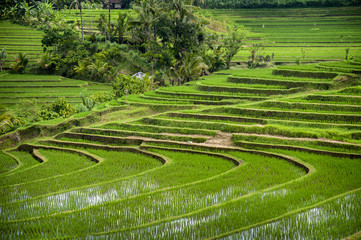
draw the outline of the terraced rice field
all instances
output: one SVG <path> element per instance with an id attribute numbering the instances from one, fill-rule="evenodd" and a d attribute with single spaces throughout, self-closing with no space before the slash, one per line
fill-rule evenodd
<path id="1" fill-rule="evenodd" d="M 207 14 L 212 14 L 215 18 L 232 20 L 237 24 L 244 26 L 253 33 L 248 36 L 244 47 L 233 60 L 236 61 L 247 61 L 249 56 L 251 55 L 249 50 L 252 45 L 261 43 L 266 48 L 258 52 L 264 56 L 274 54 L 274 61 L 279 62 L 294 62 L 297 58 L 304 62 L 328 60 L 341 60 L 345 59 L 346 53 L 346 49 L 349 48 L 349 56 L 357 57 L 361 57 L 361 12 L 360 7 L 353 7 L 351 8 L 334 8 L 292 9 L 274 9 L 230 10 L 202 10 Z M 305 54 L 301 53 L 303 48 Z"/>
<path id="2" fill-rule="evenodd" d="M 69 102 L 74 104 L 82 102 L 82 96 L 85 97 L 95 92 L 102 91 L 111 91 L 111 86 L 103 84 L 83 81 L 79 80 L 69 79 L 54 75 L 27 75 L 2 73 L 0 76 L 0 103 L 12 108 L 26 100 L 36 99 L 41 103 L 50 103 L 61 97 L 65 97 Z"/>
<path id="3" fill-rule="evenodd" d="M 342 239 L 360 233 L 361 205 L 361 131 L 360 86 L 339 86 L 340 79 L 353 79 L 355 75 L 346 71 L 361 66 L 360 62 L 340 62 L 336 72 L 318 65 L 287 67 L 277 69 L 227 70 L 182 87 L 168 87 L 118 100 L 131 112 L 144 111 L 137 119 L 126 118 L 123 111 L 113 113 L 121 120 L 104 121 L 63 132 L 51 138 L 39 140 L 1 152 L 0 179 L 1 232 L 4 239 L 24 238 L 33 239 L 45 238 L 84 239 L 282 239 Z"/>
<path id="4" fill-rule="evenodd" d="M 33 28 L 11 23 L 7 21 L 0 21 L 0 50 L 4 47 L 6 48 L 6 52 L 8 55 L 4 68 L 10 68 L 11 63 L 13 63 L 15 58 L 19 52 L 26 53 L 29 63 L 35 63 L 39 59 L 39 55 L 43 54 L 43 49 L 41 45 L 41 41 L 43 37 L 43 32 L 35 30 Z"/>
<path id="5" fill-rule="evenodd" d="M 98 33 L 99 33 L 98 25 L 99 19 L 101 14 L 105 14 L 106 16 L 107 21 L 108 19 L 108 10 L 106 9 L 82 9 L 83 13 L 84 29 L 85 34 Z M 71 9 L 69 10 L 61 10 L 60 13 L 64 16 L 64 20 L 65 20 L 69 23 L 75 23 L 79 30 L 81 25 L 80 20 L 80 10 Z M 111 20 L 115 22 L 118 18 L 119 13 L 126 12 L 130 13 L 132 12 L 128 10 L 112 9 L 111 12 Z"/>

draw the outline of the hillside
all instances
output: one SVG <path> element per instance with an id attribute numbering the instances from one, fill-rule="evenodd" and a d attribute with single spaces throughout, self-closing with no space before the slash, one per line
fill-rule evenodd
<path id="1" fill-rule="evenodd" d="M 140 95 L 131 95 L 118 100 L 119 105 L 99 114 L 94 123 L 84 120 L 69 119 L 68 124 L 44 124 L 17 132 L 18 140 L 27 139 L 37 128 L 41 135 L 54 137 L 38 139 L 3 152 L 1 172 L 1 230 L 6 237 L 35 238 L 95 238 L 144 239 L 151 236 L 161 239 L 245 238 L 258 239 L 273 239 L 281 235 L 288 239 L 300 238 L 344 238 L 359 232 L 361 184 L 359 176 L 361 155 L 360 124 L 361 118 L 359 81 L 350 71 L 358 71 L 361 62 L 340 62 L 337 68 L 330 65 L 298 65 L 274 69 L 226 70 L 181 87 L 166 87 Z M 14 140 L 1 138 L 4 144 Z M 80 127 L 72 128 L 75 120 Z"/>
<path id="2" fill-rule="evenodd" d="M 243 50 L 237 54 L 233 61 L 238 62 L 248 60 L 253 45 L 258 44 L 263 44 L 258 53 L 266 57 L 268 54 L 278 64 L 290 62 L 294 64 L 297 60 L 301 62 L 307 62 L 331 60 L 344 60 L 346 56 L 346 49 L 348 49 L 348 56 L 357 58 L 361 56 L 361 34 L 360 30 L 361 20 L 361 14 L 360 7 L 354 7 L 352 8 L 333 8 L 279 9 L 240 9 L 218 10 L 203 10 L 204 14 L 219 20 L 226 19 L 237 25 L 243 26 L 251 32 L 244 43 Z"/>
<path id="3" fill-rule="evenodd" d="M 53 12 L 51 4 L 48 18 L 35 23 L 54 24 L 54 18 L 69 29 L 52 29 L 56 40 L 48 38 L 50 48 L 57 47 L 62 51 L 49 57 L 48 65 L 39 66 L 37 62 L 42 54 L 40 31 L 0 21 L 0 49 L 5 45 L 9 55 L 7 67 L 19 51 L 25 51 L 30 59 L 29 74 L 0 73 L 0 125 L 8 125 L 7 133 L 0 136 L 0 223 L 1 239 L 279 239 L 359 239 L 361 235 L 361 43 L 361 16 L 359 7 L 325 8 L 202 10 L 205 15 L 196 25 L 192 18 L 185 17 L 188 6 L 177 4 L 157 6 L 145 0 L 140 17 L 133 19 L 127 15 L 117 15 L 128 10 L 112 11 L 113 24 L 120 36 L 113 35 L 113 43 L 97 29 L 99 16 L 107 10 L 84 10 L 85 33 L 90 35 L 83 41 L 79 30 L 79 10 Z M 241 50 L 233 57 L 230 69 L 225 70 L 232 45 L 237 45 L 240 31 L 246 33 Z M 137 78 L 123 75 L 148 69 L 155 77 Z M 279 0 L 281 5 L 294 1 Z M 229 34 L 219 31 L 230 27 Z M 183 45 L 176 49 L 181 37 Z M 196 38 L 200 45 L 191 45 Z M 203 1 L 209 4 L 223 1 Z M 219 32 L 217 39 L 210 34 Z M 35 7 L 46 6 L 45 1 Z M 319 2 L 305 0 L 306 4 Z M 242 1 L 226 1 L 230 4 Z"/>
<path id="4" fill-rule="evenodd" d="M 29 27 L 11 23 L 7 21 L 0 21 L 0 48 L 6 47 L 5 48 L 8 55 L 7 60 L 3 68 L 7 69 L 11 67 L 11 64 L 15 62 L 14 58 L 17 57 L 18 53 L 21 52 L 26 54 L 28 59 L 29 59 L 29 63 L 36 63 L 43 51 L 41 44 L 41 40 L 43 36 L 42 32 Z"/>

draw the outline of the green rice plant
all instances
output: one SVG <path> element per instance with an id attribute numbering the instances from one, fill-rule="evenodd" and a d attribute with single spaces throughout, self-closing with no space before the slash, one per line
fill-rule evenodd
<path id="1" fill-rule="evenodd" d="M 280 236 L 291 239 L 294 239 L 298 237 L 319 239 L 324 238 L 335 238 L 333 237 L 343 238 L 352 235 L 356 230 L 357 222 L 361 214 L 360 205 L 356 202 L 361 196 L 360 191 L 356 191 L 350 194 L 342 196 L 319 206 L 297 214 L 289 215 L 281 219 L 251 228 L 225 237 L 220 239 L 226 239 L 243 238 L 246 236 L 255 239 L 273 239 Z"/>
<path id="2" fill-rule="evenodd" d="M 92 189 L 87 189 L 90 187 L 96 187 L 100 184 L 113 183 L 106 187 L 116 187 L 116 182 L 124 178 L 142 173 L 153 168 L 161 166 L 163 164 L 151 155 L 147 155 L 139 151 L 136 153 L 127 152 L 127 149 L 104 150 L 88 149 L 89 153 L 100 155 L 104 161 L 76 173 L 67 175 L 40 180 L 35 184 L 31 183 L 22 185 L 16 187 L 17 191 L 13 192 L 14 188 L 8 189 L 2 189 L 2 193 L 12 193 L 7 196 L 3 194 L 2 202 L 7 199 L 8 207 L 9 211 L 16 211 L 18 204 L 26 204 L 31 200 L 37 201 L 45 197 L 49 197 L 55 201 L 48 209 L 54 208 L 52 211 L 63 207 L 58 205 L 59 198 L 53 198 L 52 195 L 66 193 L 73 198 L 78 197 L 71 191 L 78 189 L 83 189 L 92 193 Z M 84 194 L 81 204 L 95 204 L 99 201 L 91 202 Z M 13 218 L 16 216 L 10 215 L 4 215 L 4 218 Z M 103 191 L 100 190 L 94 192 L 95 196 Z M 26 211 L 20 214 L 25 214 L 29 216 L 32 212 L 26 213 Z M 39 209 L 39 211 L 44 211 L 43 214 L 47 213 L 47 210 Z M 71 201 L 67 206 L 72 205 Z M 126 188 L 122 192 L 126 193 Z"/>
<path id="3" fill-rule="evenodd" d="M 298 112 L 278 110 L 266 109 L 268 110 L 245 108 L 223 107 L 218 108 L 210 110 L 203 111 L 206 113 L 210 112 L 215 113 L 234 115 L 240 115 L 259 118 L 276 119 L 299 120 L 318 122 L 344 123 L 348 123 L 353 124 L 359 123 L 361 120 L 360 116 L 356 114 L 326 114 L 320 113 L 302 112 Z"/>
<path id="4" fill-rule="evenodd" d="M 197 89 L 201 91 L 224 92 L 230 92 L 240 94 L 251 95 L 260 96 L 281 95 L 289 94 L 298 92 L 302 89 L 299 88 L 287 89 L 281 90 L 283 89 L 270 89 L 265 86 L 266 88 L 253 88 L 252 84 L 251 86 L 247 85 L 247 87 L 233 87 L 223 86 L 205 85 L 201 83 L 197 84 Z"/>
<path id="5" fill-rule="evenodd" d="M 164 132 L 169 133 L 190 134 L 199 134 L 211 136 L 215 136 L 216 132 L 215 131 L 200 129 L 189 129 L 185 128 L 169 127 L 158 126 L 148 125 L 138 124 L 135 122 L 131 122 L 133 123 L 108 123 L 97 127 L 97 128 L 104 129 L 123 130 L 136 131 L 140 131 L 158 133 L 162 133 Z"/>
<path id="6" fill-rule="evenodd" d="M 9 155 L 2 151 L 0 153 L 0 174 L 2 174 L 8 172 L 12 170 L 18 166 L 18 162 Z"/>
<path id="7" fill-rule="evenodd" d="M 137 136 L 142 137 L 157 139 L 161 139 L 177 141 L 190 141 L 199 143 L 204 142 L 209 139 L 209 138 L 205 136 L 203 137 L 199 137 L 184 135 L 179 134 L 175 135 L 160 133 L 161 134 L 156 133 L 142 132 L 136 131 L 114 130 L 97 129 L 93 128 L 82 128 L 80 129 L 76 129 L 76 132 L 87 134 L 98 135 L 112 136 L 121 137 Z M 68 136 L 70 135 L 66 135 L 64 136 Z M 86 138 L 84 134 L 83 136 Z"/>
<path id="8" fill-rule="evenodd" d="M 303 77 L 292 77 L 290 76 L 286 77 L 279 75 L 274 75 L 273 72 L 276 69 L 270 68 L 267 68 L 263 69 L 243 69 L 242 71 L 238 70 L 223 70 L 217 73 L 222 74 L 232 75 L 227 78 L 235 78 L 258 79 L 269 80 L 267 79 L 274 80 L 284 81 L 307 82 L 320 82 L 329 83 L 333 81 L 333 78 L 325 79 L 319 79 Z M 279 66 L 276 68 L 282 69 L 283 66 Z M 287 66 L 288 68 L 292 68 L 296 66 Z M 299 65 L 303 67 L 309 65 Z"/>
<path id="9" fill-rule="evenodd" d="M 284 101 L 265 101 L 265 102 L 255 105 L 253 105 L 264 109 L 268 109 L 283 110 L 292 111 L 321 112 L 325 112 L 343 114 L 343 113 L 348 114 L 360 113 L 361 111 L 361 107 L 359 106 L 340 105 L 324 104 L 304 103 L 292 102 L 292 103 Z"/>
<path id="10" fill-rule="evenodd" d="M 40 201 L 44 203 L 51 201 L 52 208 L 58 203 L 60 197 L 65 195 L 76 201 L 74 202 L 68 202 L 66 207 L 60 206 L 49 210 L 54 211 L 58 211 L 62 209 L 66 210 L 76 205 L 84 207 L 84 211 L 92 211 L 93 207 L 90 208 L 86 206 L 99 205 L 94 208 L 103 208 L 109 205 L 114 205 L 110 201 L 116 200 L 121 203 L 135 194 L 135 197 L 142 197 L 146 194 L 139 194 L 160 188 L 164 188 L 165 192 L 172 186 L 178 189 L 177 185 L 189 185 L 194 181 L 205 180 L 213 176 L 233 168 L 235 163 L 218 156 L 208 156 L 204 154 L 196 153 L 173 153 L 168 151 L 166 155 L 172 162 L 160 168 L 145 172 L 141 174 L 136 174 L 127 178 L 113 178 L 109 181 L 99 180 L 99 184 L 88 186 L 91 188 L 81 188 L 76 191 L 62 191 L 58 197 L 49 196 L 41 198 Z M 22 215 L 18 215 L 18 219 L 25 216 L 35 216 L 42 213 L 48 215 L 49 206 L 38 203 L 38 200 L 34 199 L 34 212 L 22 211 Z M 13 205 L 6 208 L 9 212 L 14 211 L 17 205 Z M 95 198 L 104 198 L 100 200 L 90 201 L 87 199 L 92 196 Z M 67 211 L 59 215 L 67 215 L 74 211 Z M 204 167 L 208 167 L 208 172 L 203 171 Z M 100 155 L 108 156 L 104 152 Z M 44 206 L 39 209 L 35 206 Z M 101 170 L 107 171 L 103 166 Z M 166 173 L 164 177 L 160 172 Z M 106 204 L 100 204 L 103 202 L 109 202 Z M 142 182 L 147 183 L 143 186 Z M 116 194 L 112 193 L 116 190 Z M 95 150 L 99 153 L 99 150 Z M 104 178 L 102 175 L 100 178 Z"/>
<path id="11" fill-rule="evenodd" d="M 356 96 L 350 96 L 326 95 L 319 95 L 313 94 L 315 95 L 308 95 L 308 96 L 304 98 L 309 101 L 315 102 L 318 101 L 316 102 L 339 103 L 344 103 L 352 105 L 360 105 L 361 103 L 361 98 Z"/>
<path id="12" fill-rule="evenodd" d="M 309 71 L 301 71 L 282 69 L 276 69 L 278 70 L 274 70 L 273 73 L 275 75 L 281 75 L 285 77 L 289 76 L 298 77 L 303 77 L 321 79 L 328 79 L 337 77 L 338 74 L 336 73 L 325 72 Z"/>
<path id="13" fill-rule="evenodd" d="M 105 144 L 112 146 L 124 146 L 128 145 L 137 146 L 139 145 L 144 141 L 140 139 L 129 139 L 118 137 L 111 137 L 103 136 L 89 135 L 72 133 L 68 133 L 66 134 L 59 135 L 55 138 L 58 140 L 70 142 L 83 143 Z"/>
<path id="14" fill-rule="evenodd" d="M 212 115 L 200 114 L 186 113 L 182 113 L 170 112 L 172 113 L 167 113 L 160 116 L 164 116 L 174 118 L 178 118 L 193 119 L 202 120 L 202 119 L 206 120 L 215 121 L 215 120 L 232 122 L 247 123 L 252 123 L 263 124 L 267 123 L 263 120 L 252 118 L 233 117 L 229 116 L 222 116 Z"/>
<path id="15" fill-rule="evenodd" d="M 308 87 L 313 87 L 319 89 L 323 89 L 327 90 L 327 89 L 331 88 L 332 85 L 330 83 L 326 83 L 313 81 L 304 81 L 288 80 L 284 79 L 282 80 L 261 78 L 245 77 L 228 77 L 227 81 L 236 83 L 240 83 L 249 84 L 253 86 L 255 84 L 266 84 L 267 86 L 272 85 L 281 85 L 285 86 L 285 88 Z"/>
<path id="16" fill-rule="evenodd" d="M 210 238 L 214 236 L 224 236 L 276 221 L 288 216 L 312 209 L 333 200 L 338 197 L 360 190 L 360 182 L 356 176 L 358 170 L 349 168 L 348 163 L 355 167 L 359 165 L 357 160 L 351 160 L 346 158 L 326 157 L 314 154 L 310 154 L 288 151 L 281 151 L 285 154 L 295 156 L 308 162 L 314 166 L 317 171 L 302 178 L 248 195 L 242 196 L 225 203 L 207 207 L 200 210 L 182 214 L 172 218 L 166 218 L 161 221 L 153 222 L 131 229 L 122 229 L 100 233 L 98 235 L 104 237 L 124 237 L 133 236 L 138 239 L 151 234 L 156 234 L 158 229 L 162 229 L 166 233 L 163 237 L 176 239 L 187 238 Z M 350 220 L 352 231 L 346 229 L 341 226 L 346 235 L 357 231 L 357 223 L 354 221 L 357 217 Z M 343 214 L 339 215 L 331 214 L 331 219 L 337 219 L 339 222 L 344 221 Z M 332 227 L 334 221 L 330 221 L 327 226 Z M 324 225 L 311 225 L 314 227 L 324 227 Z M 311 235 L 311 232 L 306 231 L 306 237 Z M 319 231 L 331 232 L 327 228 Z M 277 232 L 278 229 L 271 229 Z M 296 228 L 300 231 L 303 229 Z"/>
<path id="17" fill-rule="evenodd" d="M 50 177 L 67 173 L 88 167 L 94 164 L 85 157 L 65 152 L 52 150 L 46 150 L 40 149 L 39 152 L 48 160 L 40 164 L 35 168 L 14 173 L 12 176 L 6 176 L 6 182 L 1 183 L 3 188 L 8 186 L 25 183 L 29 181 L 39 180 Z"/>
<path id="18" fill-rule="evenodd" d="M 192 102 L 184 100 L 175 101 L 167 100 L 166 99 L 163 101 L 148 99 L 141 98 L 139 95 L 130 95 L 126 97 L 122 97 L 122 99 L 124 102 L 125 103 L 133 103 L 152 104 L 162 104 L 167 105 L 165 104 L 172 105 L 182 105 L 193 104 Z"/>
<path id="19" fill-rule="evenodd" d="M 31 154 L 27 152 L 17 151 L 14 150 L 14 151 L 7 152 L 10 154 L 14 157 L 19 161 L 19 165 L 16 169 L 16 172 L 20 172 L 26 170 L 26 169 L 35 167 L 39 165 L 39 162 L 36 160 L 34 158 Z M 7 174 L 4 174 L 4 178 L 3 176 L 1 176 L 2 180 L 0 181 L 5 182 L 5 176 L 7 176 Z M 15 173 L 11 173 L 12 176 Z"/>
<path id="20" fill-rule="evenodd" d="M 196 100 L 182 99 L 184 101 L 189 101 L 187 102 L 191 104 L 208 105 L 226 105 L 235 104 L 239 102 L 236 100 L 224 100 L 218 101 L 200 100 Z M 142 95 L 141 98 L 143 98 L 145 100 L 161 101 L 172 102 L 177 102 L 181 99 L 176 99 L 159 97 L 152 96 L 146 95 Z"/>
<path id="21" fill-rule="evenodd" d="M 209 100 L 216 101 L 227 99 L 249 100 L 254 101 L 263 100 L 267 98 L 265 97 L 251 96 L 247 96 L 243 95 L 243 96 L 232 93 L 222 92 L 223 93 L 215 92 L 210 92 L 207 94 L 201 91 L 197 90 L 193 87 L 188 88 L 184 86 L 177 89 L 177 88 L 172 91 L 166 90 L 171 88 L 164 89 L 162 88 L 156 90 L 156 94 L 158 94 L 162 96 L 163 97 L 167 97 L 172 98 L 177 97 L 183 99 Z M 183 92 L 182 90 L 183 89 L 187 92 Z M 146 93 L 147 95 L 150 93 Z M 150 95 L 152 95 L 151 92 Z"/>
<path id="22" fill-rule="evenodd" d="M 323 150 L 340 152 L 357 153 L 361 153 L 361 145 L 350 144 L 343 142 L 339 142 L 323 140 L 307 139 L 301 139 L 293 138 L 295 139 L 287 138 L 279 138 L 268 136 L 246 135 L 233 135 L 232 139 L 236 145 L 243 147 L 248 146 L 252 147 L 252 143 L 258 143 L 263 144 L 274 145 L 276 149 L 278 145 L 283 145 L 300 147 L 304 147 L 314 149 L 319 149 Z M 258 145 L 253 145 L 256 147 Z M 248 145 L 246 144 L 251 143 Z"/>
<path id="23" fill-rule="evenodd" d="M 325 92 L 321 93 L 324 95 L 338 95 L 355 96 L 361 96 L 361 87 L 359 86 L 355 86 L 353 87 L 348 87 L 341 90 Z"/>
<path id="24" fill-rule="evenodd" d="M 47 219 L 40 219 L 39 226 L 55 221 L 62 224 L 68 224 L 60 219 L 69 218 L 74 219 L 75 216 L 83 221 L 88 221 L 86 216 L 96 216 L 105 220 L 109 224 L 106 228 L 103 221 L 91 227 L 98 232 L 101 228 L 109 229 L 113 227 L 112 220 L 124 215 L 121 225 L 126 226 L 130 226 L 134 223 L 139 223 L 153 219 L 157 219 L 188 211 L 219 202 L 220 203 L 224 202 L 238 195 L 242 195 L 270 185 L 267 181 L 259 181 L 267 176 L 272 178 L 272 185 L 302 176 L 305 173 L 285 161 L 273 158 L 269 158 L 265 161 L 264 157 L 256 157 L 251 154 L 239 153 L 238 155 L 250 162 L 244 167 L 230 169 L 221 167 L 222 161 L 214 162 L 214 157 L 203 158 L 203 161 L 188 154 L 188 162 L 185 157 L 181 159 L 195 166 L 198 162 L 204 164 L 208 161 L 213 162 L 213 167 L 202 174 L 202 179 L 211 172 L 215 172 L 215 168 L 220 168 L 216 172 L 221 173 L 212 177 L 205 181 L 199 181 L 186 185 L 181 188 L 167 189 L 142 196 L 141 195 L 115 203 L 88 209 L 83 212 L 75 212 L 71 215 L 67 214 L 63 216 L 53 217 Z M 153 150 L 159 153 L 166 155 L 174 159 L 180 159 L 185 153 L 176 152 L 172 153 L 161 150 Z M 68 232 L 73 233 L 77 232 L 77 236 L 86 229 L 81 228 L 76 230 L 69 225 Z M 242 182 L 248 182 L 250 178 L 253 183 L 245 186 Z M 135 214 L 131 214 L 132 209 L 141 209 Z M 220 190 L 219 186 L 228 186 L 227 190 Z M 116 207 L 122 211 L 111 211 Z M 153 209 L 159 209 L 155 215 Z M 187 205 L 182 204 L 186 199 Z M 164 212 L 165 207 L 170 210 Z M 281 172 L 285 174 L 274 174 Z M 104 214 L 104 212 L 110 213 L 112 214 Z"/>

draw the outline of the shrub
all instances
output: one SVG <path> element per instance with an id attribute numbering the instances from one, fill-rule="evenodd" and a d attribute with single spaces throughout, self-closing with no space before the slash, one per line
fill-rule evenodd
<path id="1" fill-rule="evenodd" d="M 61 116 L 57 113 L 52 111 L 49 111 L 48 109 L 45 109 L 41 110 L 38 114 L 38 118 L 41 118 L 38 120 L 49 120 L 58 118 Z"/>
<path id="2" fill-rule="evenodd" d="M 75 106 L 75 108 L 77 113 L 84 112 L 86 112 L 90 110 L 82 103 L 81 103 Z"/>
<path id="3" fill-rule="evenodd" d="M 56 113 L 61 117 L 68 117 L 75 113 L 75 111 L 74 109 L 68 102 L 65 98 L 58 98 L 56 101 L 51 104 L 48 110 L 52 111 Z"/>
<path id="4" fill-rule="evenodd" d="M 109 92 L 103 91 L 98 91 L 100 92 L 96 92 L 90 95 L 89 98 L 92 100 L 96 103 L 102 103 L 112 100 L 113 96 L 113 94 Z"/>
<path id="5" fill-rule="evenodd" d="M 130 94 L 134 94 L 143 93 L 146 91 L 151 89 L 153 82 L 152 78 L 146 75 L 142 78 L 138 78 L 130 76 L 124 75 L 120 75 L 112 84 L 113 88 L 113 92 L 115 96 L 120 97 L 124 96 L 126 93 Z"/>

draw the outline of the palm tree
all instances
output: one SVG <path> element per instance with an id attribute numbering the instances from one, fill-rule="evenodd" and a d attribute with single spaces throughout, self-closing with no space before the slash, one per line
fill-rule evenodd
<path id="1" fill-rule="evenodd" d="M 95 63 L 93 63 L 89 65 L 89 69 L 91 70 L 93 74 L 98 80 L 102 81 L 104 79 L 102 79 L 104 75 L 107 70 L 108 66 L 108 64 L 103 62 L 100 58 L 96 59 Z"/>
<path id="2" fill-rule="evenodd" d="M 83 61 L 78 61 L 78 66 L 76 66 L 74 67 L 74 71 L 79 74 L 80 74 L 83 78 L 88 70 L 88 67 L 87 62 Z"/>
<path id="3" fill-rule="evenodd" d="M 137 20 L 134 20 L 130 21 L 130 24 L 136 26 L 140 26 L 142 27 L 145 34 L 148 38 L 149 41 L 151 37 L 151 30 L 158 11 L 158 5 L 156 0 L 144 0 L 139 3 L 139 5 L 135 5 L 133 8 L 137 14 Z M 144 41 L 145 43 L 145 39 L 141 39 Z"/>
<path id="4" fill-rule="evenodd" d="M 16 126 L 21 124 L 21 121 L 6 108 L 2 105 L 0 105 L 0 133 L 2 134 L 10 130 L 12 130 L 16 128 Z"/>
<path id="5" fill-rule="evenodd" d="M 81 23 L 82 41 L 84 41 L 84 36 L 83 21 L 82 10 L 82 6 L 81 4 L 82 0 L 73 0 L 73 1 L 70 6 L 69 8 L 74 8 L 72 7 L 76 6 L 78 7 L 80 11 Z"/>
<path id="6" fill-rule="evenodd" d="M 50 65 L 50 60 L 51 62 L 52 55 L 50 51 L 46 50 L 45 52 L 37 62 L 37 63 L 39 67 L 40 68 L 44 70 L 48 69 Z"/>
<path id="7" fill-rule="evenodd" d="M 108 0 L 108 10 L 109 20 L 108 24 L 109 32 L 109 41 L 111 41 L 111 6 L 110 8 L 111 4 L 111 0 Z"/>
<path id="8" fill-rule="evenodd" d="M 0 71 L 2 71 L 3 64 L 5 63 L 8 55 L 7 54 L 5 51 L 6 51 L 6 50 L 5 46 L 0 53 Z"/>
<path id="9" fill-rule="evenodd" d="M 24 70 L 27 65 L 29 61 L 30 60 L 26 57 L 26 53 L 19 52 L 17 57 L 15 57 L 15 63 L 12 63 L 11 66 L 12 70 L 16 73 L 20 72 L 20 73 Z"/>
<path id="10" fill-rule="evenodd" d="M 198 79 L 202 74 L 204 72 L 208 70 L 208 66 L 204 63 L 203 59 L 199 56 L 194 56 L 194 55 L 190 53 L 186 53 L 184 57 L 179 63 L 180 66 L 176 72 L 178 84 L 184 84 L 184 83 L 189 81 Z"/>
<path id="11" fill-rule="evenodd" d="M 175 21 L 178 20 L 179 22 L 183 22 L 185 19 L 187 17 L 192 20 L 196 20 L 197 18 L 193 13 L 194 6 L 193 8 L 192 3 L 192 1 L 190 0 L 170 0 L 168 4 L 169 11 L 172 11 L 173 13 L 173 17 Z"/>
<path id="12" fill-rule="evenodd" d="M 81 6 L 82 0 L 73 0 L 73 1 L 70 6 L 69 8 L 74 8 L 72 7 L 76 6 L 78 7 L 80 11 L 81 23 L 82 41 L 84 41 L 84 34 L 83 23 L 82 8 L 82 4 Z M 100 3 L 101 3 L 101 0 L 93 0 Z"/>
<path id="13" fill-rule="evenodd" d="M 119 13 L 118 19 L 116 23 L 114 24 L 115 30 L 118 36 L 118 43 L 121 44 L 124 42 L 124 34 L 127 30 L 128 24 L 128 17 L 127 13 Z"/>

